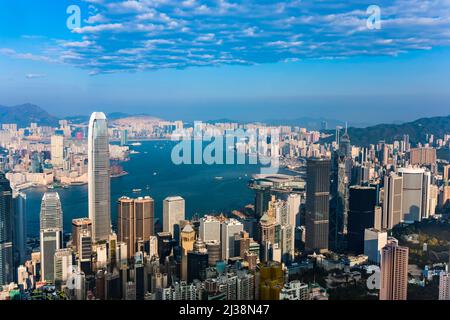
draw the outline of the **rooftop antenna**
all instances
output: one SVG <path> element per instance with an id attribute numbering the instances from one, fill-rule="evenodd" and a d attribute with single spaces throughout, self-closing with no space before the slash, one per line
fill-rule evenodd
<path id="1" fill-rule="evenodd" d="M 346 120 L 345 125 L 345 133 L 347 133 L 348 124 Z"/>

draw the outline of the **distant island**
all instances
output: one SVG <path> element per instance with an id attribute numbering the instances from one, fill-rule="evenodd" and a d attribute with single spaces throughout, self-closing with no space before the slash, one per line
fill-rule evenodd
<path id="1" fill-rule="evenodd" d="M 436 137 L 443 137 L 446 133 L 450 132 L 450 115 L 438 117 L 422 118 L 414 121 L 400 124 L 381 124 L 364 128 L 358 128 L 352 127 L 348 128 L 348 133 L 351 138 L 352 144 L 360 146 L 367 146 L 371 144 L 375 144 L 382 140 L 387 143 L 391 143 L 396 140 L 402 140 L 403 135 L 407 134 L 411 143 L 416 143 L 425 141 L 427 135 L 433 135 Z M 326 131 L 330 136 L 322 140 L 324 142 L 329 142 L 335 140 L 335 130 L 328 130 Z"/>

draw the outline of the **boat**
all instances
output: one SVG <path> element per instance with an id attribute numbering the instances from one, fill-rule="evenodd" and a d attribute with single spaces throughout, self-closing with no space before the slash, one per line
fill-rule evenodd
<path id="1" fill-rule="evenodd" d="M 142 189 L 138 188 L 136 188 L 134 189 L 131 190 L 135 193 L 138 193 L 142 191 Z"/>
<path id="2" fill-rule="evenodd" d="M 73 186 L 79 186 L 87 184 L 87 182 L 81 181 L 72 181 L 71 184 Z"/>
<path id="3" fill-rule="evenodd" d="M 130 144 L 132 145 L 130 146 L 139 146 L 143 145 L 139 142 L 135 142 Z"/>
<path id="4" fill-rule="evenodd" d="M 217 176 L 213 179 L 220 180 L 224 179 L 223 178 L 222 176 Z"/>
<path id="5" fill-rule="evenodd" d="M 153 175 L 156 176 L 157 174 L 157 172 L 153 172 Z"/>

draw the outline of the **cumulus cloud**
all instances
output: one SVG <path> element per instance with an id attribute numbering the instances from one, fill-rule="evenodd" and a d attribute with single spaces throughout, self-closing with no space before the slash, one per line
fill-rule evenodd
<path id="1" fill-rule="evenodd" d="M 91 15 L 80 28 L 72 30 L 73 39 L 55 41 L 54 56 L 48 57 L 43 53 L 22 54 L 0 49 L 0 54 L 43 61 L 56 60 L 86 69 L 92 74 L 128 71 L 154 70 L 168 68 L 185 68 L 195 66 L 214 66 L 228 64 L 242 64 L 247 65 L 280 62 L 295 62 L 310 59 L 345 59 L 355 56 L 373 56 L 378 55 L 395 56 L 415 50 L 429 50 L 435 47 L 450 46 L 450 2 L 446 0 L 378 0 L 376 4 L 381 8 L 381 29 L 368 29 L 367 24 L 368 14 L 366 10 L 374 1 L 358 0 L 341 1 L 287 0 L 115 0 L 110 1 L 96 0 L 83 0 L 89 4 Z"/>

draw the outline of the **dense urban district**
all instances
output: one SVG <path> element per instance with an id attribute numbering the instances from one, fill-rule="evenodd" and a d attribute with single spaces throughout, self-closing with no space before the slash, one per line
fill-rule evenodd
<path id="1" fill-rule="evenodd" d="M 325 300 L 354 299 L 395 300 L 418 299 L 450 300 L 450 219 L 449 152 L 450 132 L 438 136 L 417 126 L 419 133 L 412 142 L 408 133 L 370 144 L 352 145 L 350 133 L 355 129 L 343 127 L 329 130 L 325 121 L 320 130 L 291 126 L 272 126 L 259 123 L 184 123 L 180 121 L 166 121 L 146 116 L 129 116 L 109 121 L 103 112 L 93 112 L 88 123 L 60 120 L 58 126 L 39 125 L 38 121 L 24 125 L 2 122 L 0 135 L 0 300 Z M 243 208 L 231 208 L 221 214 L 193 215 L 185 210 L 185 199 L 179 195 L 175 182 L 172 193 L 164 199 L 161 212 L 155 212 L 155 200 L 144 190 L 136 190 L 136 196 L 111 199 L 110 180 L 126 174 L 121 164 L 128 160 L 141 140 L 208 137 L 211 142 L 238 130 L 245 134 L 232 142 L 232 153 L 274 160 L 283 173 L 273 172 L 252 175 L 245 182 L 254 193 L 254 201 Z M 72 220 L 72 230 L 63 230 L 63 211 L 58 189 L 87 183 L 88 209 L 85 217 Z M 47 187 L 41 202 L 39 239 L 30 238 L 26 229 L 26 188 Z M 117 202 L 117 212 L 111 212 L 111 202 Z M 255 131 L 262 139 L 244 135 Z"/>

